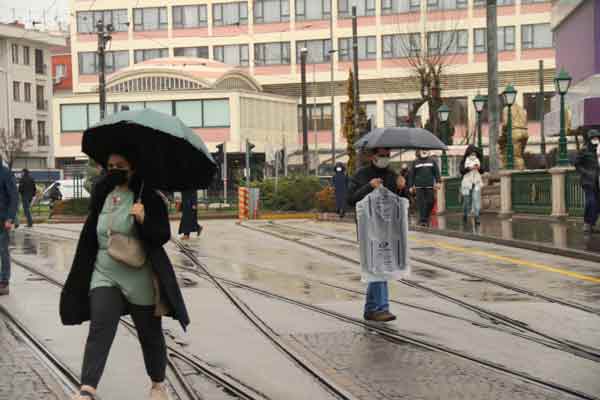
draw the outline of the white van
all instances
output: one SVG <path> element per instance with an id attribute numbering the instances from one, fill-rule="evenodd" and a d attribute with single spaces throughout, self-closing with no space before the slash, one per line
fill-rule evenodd
<path id="1" fill-rule="evenodd" d="M 59 180 L 55 181 L 45 189 L 41 197 L 41 202 L 43 203 L 49 201 L 49 195 L 51 191 L 58 183 L 60 184 L 59 189 L 62 195 L 62 200 L 69 200 L 75 198 L 75 180 Z M 85 180 L 79 180 L 78 185 L 79 196 L 83 198 L 89 198 L 90 196 L 89 192 L 85 189 L 84 184 Z"/>

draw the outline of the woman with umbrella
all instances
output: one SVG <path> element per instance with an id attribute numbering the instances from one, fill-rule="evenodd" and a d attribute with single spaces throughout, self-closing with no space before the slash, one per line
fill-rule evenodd
<path id="1" fill-rule="evenodd" d="M 198 218 L 197 207 L 198 199 L 196 190 L 182 191 L 182 216 L 179 228 L 179 234 L 183 235 L 182 240 L 189 240 L 191 232 L 197 232 L 198 237 L 204 228 L 198 224 Z"/>
<path id="2" fill-rule="evenodd" d="M 206 187 L 215 175 L 216 164 L 197 135 L 175 118 L 149 110 L 120 112 L 112 115 L 85 132 L 82 147 L 83 151 L 105 168 L 108 173 L 96 185 L 89 213 L 81 233 L 71 270 L 61 294 L 60 313 L 64 325 L 75 325 L 90 320 L 89 333 L 84 351 L 80 392 L 75 399 L 82 400 L 93 400 L 107 360 L 121 315 L 130 314 L 135 325 L 142 348 L 146 370 L 151 382 L 149 398 L 153 400 L 168 400 L 169 396 L 164 385 L 167 358 L 165 340 L 162 329 L 162 316 L 169 316 L 179 321 L 184 329 L 191 322 L 171 263 L 163 246 L 171 238 L 167 207 L 157 190 L 184 190 Z M 204 174 L 181 177 L 181 170 L 205 171 Z"/>

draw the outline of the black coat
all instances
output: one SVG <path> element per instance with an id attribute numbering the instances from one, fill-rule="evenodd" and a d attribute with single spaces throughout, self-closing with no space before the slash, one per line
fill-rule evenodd
<path id="1" fill-rule="evenodd" d="M 336 210 L 342 210 L 346 208 L 346 201 L 348 186 L 348 178 L 344 168 L 343 167 L 341 171 L 336 171 L 336 172 L 332 179 L 332 182 L 335 189 L 336 205 Z"/>
<path id="2" fill-rule="evenodd" d="M 354 209 L 357 203 L 374 190 L 370 185 L 370 181 L 375 178 L 379 178 L 383 179 L 383 183 L 386 188 L 395 193 L 402 195 L 405 193 L 398 193 L 396 181 L 397 179 L 397 174 L 389 168 L 382 169 L 378 168 L 371 164 L 358 170 L 354 176 L 350 180 L 347 199 L 348 204 Z"/>
<path id="3" fill-rule="evenodd" d="M 575 163 L 575 167 L 580 176 L 580 181 L 583 188 L 589 190 L 600 191 L 599 181 L 600 171 L 600 167 L 598 163 L 598 159 L 595 151 L 590 148 L 578 153 Z"/>
<path id="4" fill-rule="evenodd" d="M 35 180 L 29 175 L 23 175 L 18 186 L 18 190 L 22 198 L 22 199 L 26 200 L 30 202 L 33 198 L 36 192 Z"/>
<path id="5" fill-rule="evenodd" d="M 179 234 L 184 234 L 188 235 L 193 232 L 199 232 L 200 228 L 198 221 L 197 205 L 198 201 L 197 193 L 196 189 L 182 192 L 182 217 L 180 223 L 179 230 Z"/>
<path id="6" fill-rule="evenodd" d="M 80 324 L 90 319 L 90 309 L 89 294 L 91 279 L 98 250 L 97 222 L 106 198 L 114 188 L 103 178 L 96 186 L 94 191 L 95 197 L 91 199 L 90 211 L 82 230 L 70 272 L 61 294 L 60 305 L 60 314 L 63 324 L 68 325 Z M 184 329 L 190 322 L 187 310 L 179 287 L 177 283 L 173 267 L 163 246 L 170 238 L 170 227 L 167 207 L 159 195 L 153 190 L 145 188 L 142 194 L 142 203 L 145 208 L 145 218 L 143 224 L 136 224 L 140 238 L 144 243 L 146 252 L 158 281 L 161 299 L 166 303 L 169 311 L 167 315 L 179 321 Z M 137 197 L 140 190 L 140 182 L 133 182 L 131 188 Z"/>

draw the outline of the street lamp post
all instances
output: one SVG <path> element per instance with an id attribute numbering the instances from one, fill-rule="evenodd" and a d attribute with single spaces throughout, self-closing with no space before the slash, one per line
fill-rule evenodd
<path id="1" fill-rule="evenodd" d="M 572 78 L 563 68 L 554 80 L 556 90 L 560 96 L 560 126 L 559 149 L 557 162 L 558 166 L 568 166 L 569 162 L 568 157 L 567 141 L 565 123 L 565 107 L 564 98 L 569 89 Z"/>
<path id="2" fill-rule="evenodd" d="M 512 138 L 512 120 L 511 107 L 513 106 L 516 99 L 517 92 L 510 83 L 505 89 L 502 94 L 505 105 L 508 107 L 507 126 L 506 161 L 507 159 L 505 168 L 509 170 L 514 169 L 514 148 Z"/>
<path id="3" fill-rule="evenodd" d="M 441 124 L 442 132 L 442 139 L 445 145 L 448 145 L 448 124 L 447 122 L 449 117 L 450 111 L 448 107 L 443 103 L 437 110 L 439 120 Z M 442 155 L 442 176 L 448 176 L 449 172 L 447 152 L 444 148 Z"/>
<path id="4" fill-rule="evenodd" d="M 477 114 L 477 126 L 478 148 L 483 156 L 482 130 L 482 123 L 481 114 L 485 106 L 487 101 L 486 97 L 479 94 L 472 100 Z"/>

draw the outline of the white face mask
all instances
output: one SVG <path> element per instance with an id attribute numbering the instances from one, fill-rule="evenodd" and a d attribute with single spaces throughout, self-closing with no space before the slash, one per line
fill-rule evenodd
<path id="1" fill-rule="evenodd" d="M 340 167 L 336 168 L 337 173 L 338 172 L 341 172 L 342 170 L 342 168 L 338 168 Z"/>
<path id="2" fill-rule="evenodd" d="M 425 158 L 429 157 L 429 151 L 424 151 L 424 150 L 420 152 L 420 156 L 421 158 Z"/>
<path id="3" fill-rule="evenodd" d="M 373 163 L 376 167 L 381 169 L 386 168 L 389 166 L 390 162 L 390 157 L 382 156 L 376 156 L 373 162 Z"/>
<path id="4" fill-rule="evenodd" d="M 600 138 L 592 138 L 591 140 L 591 144 L 595 146 L 599 145 L 600 143 Z"/>

